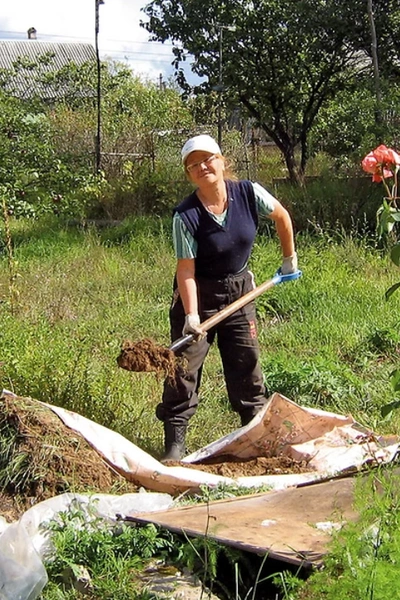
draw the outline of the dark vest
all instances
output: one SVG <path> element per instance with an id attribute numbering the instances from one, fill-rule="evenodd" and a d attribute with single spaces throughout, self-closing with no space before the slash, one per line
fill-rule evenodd
<path id="1" fill-rule="evenodd" d="M 195 269 L 196 275 L 208 278 L 222 278 L 230 274 L 235 274 L 244 269 L 248 261 L 255 239 L 258 223 L 258 217 L 253 186 L 250 181 L 226 181 L 229 205 L 226 222 L 224 226 L 219 225 L 205 208 L 198 198 L 195 192 L 190 195 L 174 209 L 180 216 L 198 245 L 197 256 L 195 260 Z"/>

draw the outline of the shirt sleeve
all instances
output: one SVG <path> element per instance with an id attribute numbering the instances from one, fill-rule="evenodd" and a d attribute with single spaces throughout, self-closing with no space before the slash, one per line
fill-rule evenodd
<path id="1" fill-rule="evenodd" d="M 189 231 L 179 214 L 175 213 L 172 226 L 173 242 L 175 253 L 177 259 L 194 259 L 197 255 L 197 243 L 192 235 Z"/>
<path id="2" fill-rule="evenodd" d="M 264 188 L 259 184 L 255 182 L 252 182 L 253 187 L 255 195 L 256 205 L 259 216 L 269 216 L 273 211 L 275 207 L 275 203 L 276 199 Z"/>

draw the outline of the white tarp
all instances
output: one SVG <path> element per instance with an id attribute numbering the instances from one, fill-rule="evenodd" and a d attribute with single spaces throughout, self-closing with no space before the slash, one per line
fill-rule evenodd
<path id="1" fill-rule="evenodd" d="M 242 477 L 235 480 L 238 485 L 252 486 L 266 484 L 276 489 L 336 476 L 349 471 L 359 470 L 368 464 L 376 465 L 390 462 L 399 450 L 399 438 L 394 436 L 383 437 L 376 434 L 359 424 L 351 417 L 311 408 L 302 407 L 278 393 L 274 393 L 267 404 L 248 425 L 237 430 L 184 458 L 182 462 L 195 463 L 203 462 L 208 458 L 231 456 L 244 460 L 264 456 L 269 457 L 283 455 L 298 461 L 306 461 L 310 468 L 310 473 L 281 475 L 269 475 L 254 477 Z"/>
<path id="2" fill-rule="evenodd" d="M 351 417 L 315 409 L 302 407 L 278 393 L 274 393 L 264 408 L 247 426 L 240 428 L 185 458 L 181 466 L 166 466 L 119 434 L 76 413 L 49 404 L 45 405 L 57 414 L 68 427 L 81 434 L 104 458 L 109 464 L 130 481 L 149 490 L 176 494 L 191 489 L 197 489 L 202 485 L 215 486 L 222 483 L 248 487 L 270 485 L 274 490 L 336 476 L 348 470 L 359 470 L 367 464 L 380 464 L 390 462 L 399 450 L 399 439 L 394 437 L 382 437 L 362 427 Z M 243 460 L 264 456 L 270 457 L 284 455 L 300 461 L 307 461 L 311 471 L 302 474 L 268 475 L 233 479 L 186 467 L 185 463 L 202 462 L 205 458 L 230 455 Z"/>

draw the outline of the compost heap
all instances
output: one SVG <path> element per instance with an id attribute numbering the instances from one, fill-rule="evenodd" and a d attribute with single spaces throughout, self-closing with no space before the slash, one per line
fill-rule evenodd
<path id="1" fill-rule="evenodd" d="M 7 396 L 0 401 L 0 514 L 8 521 L 16 520 L 29 508 L 37 503 L 65 492 L 80 493 L 120 493 L 137 492 L 138 488 L 113 470 L 82 436 L 66 427 L 58 416 L 48 408 L 37 401 L 29 398 L 13 397 Z"/>

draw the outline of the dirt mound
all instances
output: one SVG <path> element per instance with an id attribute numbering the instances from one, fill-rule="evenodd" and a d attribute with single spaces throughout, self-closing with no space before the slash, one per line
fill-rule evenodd
<path id="1" fill-rule="evenodd" d="M 206 462 L 191 464 L 179 462 L 173 464 L 177 465 L 200 470 L 230 478 L 247 477 L 253 477 L 266 475 L 295 474 L 303 473 L 313 471 L 306 461 L 297 461 L 286 456 L 262 457 L 241 461 L 237 457 L 229 456 L 220 456 Z M 167 462 L 168 465 L 172 466 L 172 462 Z"/>
<path id="2" fill-rule="evenodd" d="M 138 488 L 113 470 L 82 436 L 66 427 L 53 411 L 37 401 L 28 398 L 5 396 L 0 402 L 0 514 L 9 521 L 17 519 L 32 505 L 59 494 L 67 492 L 78 493 L 119 493 L 136 492 Z"/>
<path id="3" fill-rule="evenodd" d="M 275 456 L 273 457 L 259 457 L 245 461 L 241 461 L 234 457 L 220 457 L 216 461 L 196 465 L 201 469 L 221 476 L 234 478 L 241 477 L 253 477 L 267 475 L 292 474 L 297 474 L 311 471 L 312 470 L 306 461 L 298 461 L 286 456 Z"/>

